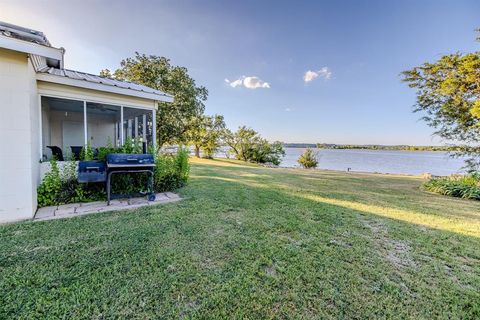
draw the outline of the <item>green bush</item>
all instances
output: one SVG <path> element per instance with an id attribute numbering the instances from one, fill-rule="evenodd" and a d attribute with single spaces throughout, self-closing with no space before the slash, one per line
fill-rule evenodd
<path id="1" fill-rule="evenodd" d="M 82 202 L 88 202 L 101 200 L 105 199 L 105 192 L 103 189 L 103 185 L 95 184 L 81 184 L 77 182 L 76 167 L 76 161 L 65 161 L 62 172 L 61 173 L 56 160 L 50 161 L 51 169 L 45 176 L 42 182 L 37 189 L 37 201 L 39 207 L 58 205 L 69 203 Z"/>
<path id="2" fill-rule="evenodd" d="M 470 173 L 472 174 L 460 175 L 456 175 L 445 177 L 434 178 L 423 184 L 423 186 L 426 190 L 445 195 L 462 198 L 480 200 L 480 173 Z"/>
<path id="3" fill-rule="evenodd" d="M 94 152 L 91 146 L 90 141 L 88 141 L 86 146 L 82 147 L 80 154 L 80 160 L 86 161 L 90 161 L 94 159 Z"/>
<path id="4" fill-rule="evenodd" d="M 271 163 L 275 165 L 279 165 L 282 159 L 285 154 L 283 147 L 283 143 L 279 142 L 270 143 L 266 140 L 263 139 L 257 143 L 253 144 L 250 148 L 246 150 L 245 155 L 248 160 L 253 162 L 260 163 Z"/>
<path id="5" fill-rule="evenodd" d="M 39 207 L 58 205 L 69 203 L 82 202 L 98 201 L 106 199 L 106 193 L 104 189 L 104 184 L 99 183 L 81 184 L 77 182 L 77 166 L 75 161 L 65 161 L 62 171 L 60 170 L 56 160 L 51 160 L 51 171 L 47 173 L 37 190 Z M 187 183 L 189 175 L 189 165 L 188 150 L 183 148 L 179 148 L 176 154 L 161 154 L 156 156 L 156 166 L 154 172 L 154 190 L 157 192 L 172 191 L 182 187 Z M 134 193 L 143 192 L 147 192 L 148 182 L 149 176 L 145 173 L 134 173 L 130 174 L 122 174 L 112 175 L 112 193 L 123 195 Z M 119 152 L 124 153 L 125 149 L 108 146 L 102 149 L 102 154 L 99 149 L 98 157 L 106 157 L 106 153 Z"/>
<path id="6" fill-rule="evenodd" d="M 314 152 L 311 148 L 307 148 L 303 154 L 301 155 L 297 161 L 302 167 L 307 169 L 312 168 L 316 168 L 318 164 L 318 160 L 317 159 L 318 153 Z"/>
<path id="7" fill-rule="evenodd" d="M 189 165 L 188 150 L 180 147 L 175 155 L 167 154 L 161 154 L 157 156 L 156 161 L 154 187 L 156 192 L 161 192 L 174 190 L 185 186 L 188 180 L 190 167 Z"/>
<path id="8" fill-rule="evenodd" d="M 45 176 L 42 182 L 37 189 L 37 200 L 39 208 L 40 207 L 58 204 L 57 203 L 58 195 L 62 188 L 62 182 L 59 169 L 56 160 L 50 160 L 51 169 Z"/>

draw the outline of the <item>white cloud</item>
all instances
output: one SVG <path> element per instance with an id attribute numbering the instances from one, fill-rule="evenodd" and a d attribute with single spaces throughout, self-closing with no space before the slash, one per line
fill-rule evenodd
<path id="1" fill-rule="evenodd" d="M 293 110 L 292 109 L 288 107 L 286 109 L 285 107 L 285 112 L 289 112 Z"/>
<path id="2" fill-rule="evenodd" d="M 328 67 L 322 67 L 321 69 L 316 71 L 310 70 L 306 71 L 303 78 L 305 83 L 306 83 L 310 82 L 314 80 L 318 77 L 321 77 L 327 80 L 331 78 L 332 74 Z"/>
<path id="3" fill-rule="evenodd" d="M 236 88 L 234 87 L 242 86 L 249 89 L 266 88 L 270 88 L 270 84 L 269 83 L 262 80 L 255 76 L 242 76 L 241 78 L 232 81 L 228 79 L 225 79 L 225 82 L 230 86 Z"/>

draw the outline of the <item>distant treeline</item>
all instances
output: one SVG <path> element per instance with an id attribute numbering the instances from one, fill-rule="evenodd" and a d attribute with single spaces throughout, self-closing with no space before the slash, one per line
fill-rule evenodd
<path id="1" fill-rule="evenodd" d="M 350 149 L 373 150 L 393 150 L 416 151 L 457 151 L 459 147 L 451 146 L 420 146 L 398 145 L 349 145 L 318 143 L 319 144 L 296 143 L 286 143 L 283 147 L 290 148 L 308 148 L 331 149 Z"/>

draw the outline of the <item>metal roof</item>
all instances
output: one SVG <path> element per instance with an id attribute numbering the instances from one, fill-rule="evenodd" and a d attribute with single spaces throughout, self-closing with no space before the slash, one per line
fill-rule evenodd
<path id="1" fill-rule="evenodd" d="M 172 96 L 161 91 L 145 86 L 134 83 L 127 81 L 123 81 L 99 76 L 82 72 L 66 69 L 60 69 L 51 67 L 47 67 L 37 71 L 37 73 L 46 74 L 77 80 L 87 81 L 87 82 L 105 85 L 119 88 L 132 90 L 169 98 L 172 98 Z"/>
<path id="2" fill-rule="evenodd" d="M 63 59 L 64 49 L 53 48 L 43 32 L 38 31 L 7 23 L 0 21 L 0 47 L 29 53 L 31 61 L 37 73 L 37 79 L 54 82 L 69 82 L 70 85 L 90 88 L 141 97 L 155 100 L 170 101 L 174 100 L 172 96 L 161 91 L 152 88 L 127 81 L 123 81 L 63 68 Z M 15 44 L 7 43 L 1 39 L 15 42 Z"/>
<path id="3" fill-rule="evenodd" d="M 46 37 L 42 32 L 19 26 L 0 21 L 0 34 L 9 37 L 42 45 L 50 47 L 52 46 Z"/>

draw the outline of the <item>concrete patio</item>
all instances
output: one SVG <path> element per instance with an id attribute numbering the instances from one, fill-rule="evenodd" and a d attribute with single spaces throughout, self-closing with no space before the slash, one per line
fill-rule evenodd
<path id="1" fill-rule="evenodd" d="M 131 209 L 145 206 L 161 204 L 179 201 L 181 198 L 177 194 L 170 192 L 163 193 L 157 193 L 155 201 L 149 201 L 144 197 L 138 198 L 120 199 L 112 200 L 109 206 L 108 206 L 106 201 L 102 201 L 85 203 L 79 203 L 69 204 L 39 208 L 34 217 L 34 221 L 42 221 L 46 220 L 67 218 L 100 212 L 115 211 Z"/>

